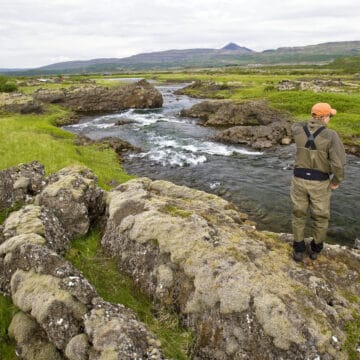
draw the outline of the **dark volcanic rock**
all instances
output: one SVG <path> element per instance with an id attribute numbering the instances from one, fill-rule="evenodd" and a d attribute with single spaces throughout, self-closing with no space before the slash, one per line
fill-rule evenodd
<path id="1" fill-rule="evenodd" d="M 129 151 L 137 152 L 142 150 L 133 146 L 128 142 L 124 140 L 114 137 L 107 137 L 97 140 L 93 140 L 83 135 L 77 135 L 74 141 L 75 144 L 81 146 L 85 146 L 95 144 L 101 144 L 105 146 L 106 147 L 112 148 L 120 157 L 125 153 Z"/>
<path id="2" fill-rule="evenodd" d="M 354 145 L 344 144 L 345 149 L 347 153 L 355 155 L 359 157 L 360 157 L 360 145 L 352 144 Z"/>
<path id="3" fill-rule="evenodd" d="M 265 100 L 258 101 L 250 101 L 242 103 L 236 103 L 229 101 L 205 101 L 195 105 L 191 108 L 187 110 L 182 110 L 181 115 L 191 117 L 203 118 L 205 126 L 210 126 L 229 127 L 226 130 L 220 131 L 215 135 L 215 140 L 228 143 L 239 144 L 244 144 L 259 149 L 268 148 L 278 144 L 287 144 L 291 143 L 291 123 L 289 115 L 274 109 L 270 108 Z"/>
<path id="4" fill-rule="evenodd" d="M 291 123 L 276 122 L 269 125 L 251 126 L 235 126 L 217 133 L 214 138 L 215 140 L 228 143 L 239 144 L 244 144 L 252 147 L 256 149 L 262 149 L 271 147 L 278 144 L 284 144 L 287 138 L 288 140 L 288 145 L 291 141 Z"/>
<path id="5" fill-rule="evenodd" d="M 97 86 L 88 86 L 75 88 L 55 90 L 41 89 L 37 90 L 33 95 L 35 99 L 49 103 L 58 103 L 80 113 L 109 112 L 132 108 L 154 108 L 162 106 L 163 100 L 161 93 L 145 80 L 142 80 L 136 83 L 114 88 L 109 88 Z"/>
<path id="6" fill-rule="evenodd" d="M 204 125 L 209 126 L 225 126 L 248 125 L 267 125 L 274 122 L 289 120 L 289 115 L 269 107 L 267 101 L 263 100 L 257 101 L 249 101 L 242 103 L 235 103 L 231 101 L 205 101 L 195 105 L 187 110 L 182 110 L 181 115 L 191 117 L 201 118 L 201 119 L 205 120 Z"/>

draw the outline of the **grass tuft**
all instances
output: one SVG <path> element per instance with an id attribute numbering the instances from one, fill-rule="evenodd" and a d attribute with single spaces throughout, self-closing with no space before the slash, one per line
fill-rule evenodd
<path id="1" fill-rule="evenodd" d="M 119 273 L 117 264 L 118 260 L 107 256 L 101 251 L 100 242 L 100 234 L 98 230 L 93 230 L 85 237 L 74 240 L 72 248 L 68 253 L 66 257 L 70 261 L 78 268 L 95 287 L 99 295 L 105 300 L 114 303 L 120 303 L 130 308 L 138 315 L 139 319 L 145 323 L 151 331 L 155 333 L 161 341 L 163 350 L 168 357 L 172 359 L 184 360 L 188 359 L 187 354 L 190 348 L 193 338 L 192 332 L 182 329 L 178 316 L 163 309 L 156 312 L 156 317 L 154 314 L 154 304 L 142 293 L 134 285 L 133 281 L 129 276 Z"/>
<path id="2" fill-rule="evenodd" d="M 16 344 L 14 340 L 10 339 L 7 333 L 7 330 L 9 326 L 13 316 L 18 312 L 18 309 L 12 304 L 11 299 L 5 296 L 0 294 L 0 359 L 7 360 L 13 360 L 18 359 L 15 353 L 15 348 Z"/>
<path id="3" fill-rule="evenodd" d="M 354 319 L 353 321 L 347 323 L 346 326 L 346 331 L 347 337 L 346 341 L 344 345 L 344 349 L 348 352 L 349 360 L 358 360 L 360 357 L 359 353 L 360 345 L 360 316 L 359 314 L 355 314 Z"/>

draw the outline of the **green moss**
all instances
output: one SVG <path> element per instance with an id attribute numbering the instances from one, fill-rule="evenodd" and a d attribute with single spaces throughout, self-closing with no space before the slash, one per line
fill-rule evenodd
<path id="1" fill-rule="evenodd" d="M 358 304 L 360 301 L 359 297 L 351 293 L 346 292 L 344 295 L 345 298 L 351 303 Z"/>
<path id="2" fill-rule="evenodd" d="M 190 217 L 193 213 L 194 212 L 190 211 L 183 210 L 171 205 L 166 205 L 163 211 L 171 215 L 172 216 L 176 216 L 184 218 L 186 218 Z"/>
<path id="3" fill-rule="evenodd" d="M 0 294 L 0 359 L 7 360 L 13 360 L 18 359 L 15 353 L 15 342 L 8 337 L 7 330 L 13 317 L 18 310 L 12 303 L 10 298 L 4 296 Z"/>
<path id="4" fill-rule="evenodd" d="M 163 350 L 169 358 L 183 360 L 188 359 L 186 354 L 190 348 L 193 338 L 192 333 L 182 328 L 178 316 L 163 310 L 158 311 L 154 316 L 154 307 L 152 301 L 135 287 L 131 278 L 118 272 L 118 259 L 108 257 L 100 250 L 100 236 L 99 231 L 93 229 L 87 237 L 74 240 L 72 249 L 67 253 L 67 259 L 73 263 L 76 267 L 82 271 L 87 278 L 95 287 L 100 295 L 107 301 L 115 303 L 120 303 L 132 309 L 139 317 L 158 337 L 161 341 Z"/>
<path id="5" fill-rule="evenodd" d="M 232 246 L 229 246 L 225 248 L 227 253 L 231 256 L 238 262 L 245 262 L 248 260 L 246 256 L 241 253 L 236 247 Z"/>
<path id="6" fill-rule="evenodd" d="M 151 239 L 150 241 L 154 246 L 159 247 L 159 243 L 157 239 Z"/>
<path id="7" fill-rule="evenodd" d="M 357 314 L 354 314 L 354 320 L 346 324 L 346 333 L 347 337 L 344 346 L 344 350 L 348 351 L 349 360 L 358 360 L 360 357 L 358 350 L 357 350 L 360 346 L 360 316 L 357 312 Z"/>

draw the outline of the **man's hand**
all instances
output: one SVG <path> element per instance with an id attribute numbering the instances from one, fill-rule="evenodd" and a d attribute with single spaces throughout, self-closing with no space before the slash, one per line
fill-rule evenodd
<path id="1" fill-rule="evenodd" d="M 332 184 L 331 182 L 330 186 L 331 190 L 335 190 L 338 189 L 339 185 L 340 184 Z"/>

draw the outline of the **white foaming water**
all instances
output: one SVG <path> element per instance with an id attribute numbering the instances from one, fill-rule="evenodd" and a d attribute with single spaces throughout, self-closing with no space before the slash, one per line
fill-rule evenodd
<path id="1" fill-rule="evenodd" d="M 100 116 L 93 120 L 81 123 L 70 125 L 66 127 L 69 128 L 80 129 L 93 128 L 103 129 L 113 127 L 119 119 L 124 119 L 132 121 L 134 127 L 143 127 L 151 125 L 160 122 L 181 123 L 188 122 L 171 115 L 166 115 L 159 113 L 139 113 L 139 110 L 131 109 L 125 112 L 115 114 Z"/>
<path id="2" fill-rule="evenodd" d="M 227 145 L 214 142 L 207 141 L 205 142 L 199 142 L 197 145 L 199 146 L 198 150 L 213 155 L 231 156 L 235 153 L 246 155 L 262 155 L 263 153 L 264 152 L 252 151 L 243 148 L 232 146 Z"/>
<path id="3" fill-rule="evenodd" d="M 230 156 L 236 154 L 257 155 L 261 155 L 261 152 L 250 151 L 242 148 L 238 148 L 234 146 L 229 146 L 208 141 L 202 142 L 193 138 L 179 139 L 175 139 L 168 135 L 160 136 L 153 132 L 149 132 L 147 135 L 149 143 L 151 147 L 149 151 L 138 154 L 134 154 L 130 155 L 130 158 L 134 158 L 138 157 L 142 158 L 146 157 L 150 160 L 160 164 L 163 166 L 181 166 L 198 165 L 207 161 L 206 155 L 213 155 Z"/>

